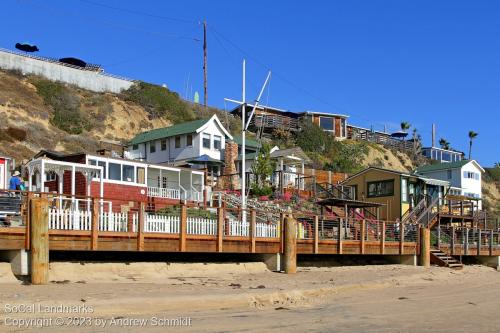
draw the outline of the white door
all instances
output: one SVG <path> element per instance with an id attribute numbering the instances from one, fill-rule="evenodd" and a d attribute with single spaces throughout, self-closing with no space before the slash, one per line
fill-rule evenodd
<path id="1" fill-rule="evenodd" d="M 6 179 L 5 174 L 5 166 L 4 164 L 0 164 L 0 189 L 7 189 Z"/>

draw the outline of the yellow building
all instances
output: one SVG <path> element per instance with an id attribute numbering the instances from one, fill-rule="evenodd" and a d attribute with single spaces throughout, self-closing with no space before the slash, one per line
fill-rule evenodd
<path id="1" fill-rule="evenodd" d="M 450 186 L 449 182 L 435 179 L 428 178 L 412 174 L 375 167 L 368 167 L 360 172 L 351 176 L 341 184 L 354 187 L 354 199 L 359 200 L 378 203 L 383 205 L 380 209 L 380 218 L 389 221 L 393 221 L 400 220 L 405 213 L 411 208 L 416 206 L 422 200 L 432 200 L 437 197 L 442 199 L 446 194 Z"/>

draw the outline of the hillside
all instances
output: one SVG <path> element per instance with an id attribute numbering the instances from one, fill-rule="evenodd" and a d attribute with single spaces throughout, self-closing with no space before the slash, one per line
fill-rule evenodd
<path id="1" fill-rule="evenodd" d="M 199 106 L 183 101 L 174 93 L 165 88 L 144 83 L 140 83 L 122 94 L 98 93 L 87 91 L 76 87 L 54 82 L 35 76 L 26 76 L 14 71 L 0 71 L 0 146 L 0 155 L 5 155 L 21 160 L 29 158 L 41 149 L 46 149 L 70 152 L 94 152 L 106 142 L 125 143 L 138 132 L 164 126 L 182 121 L 208 117 L 215 113 L 219 114 L 221 121 L 232 131 L 239 130 L 239 124 L 234 118 L 223 111 L 213 108 L 206 110 Z"/>

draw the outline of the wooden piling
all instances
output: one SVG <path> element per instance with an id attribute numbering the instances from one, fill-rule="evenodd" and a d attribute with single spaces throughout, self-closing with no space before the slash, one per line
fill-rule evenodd
<path id="1" fill-rule="evenodd" d="M 179 229 L 180 234 L 179 243 L 179 251 L 184 252 L 186 251 L 186 246 L 187 226 L 187 206 L 184 204 L 181 205 L 180 220 L 180 231 Z"/>
<path id="2" fill-rule="evenodd" d="M 224 208 L 220 207 L 217 210 L 217 252 L 222 252 L 223 243 L 224 227 L 225 222 L 224 217 Z"/>
<path id="3" fill-rule="evenodd" d="M 98 246 L 98 242 L 99 220 L 99 211 L 100 207 L 99 203 L 95 198 L 93 199 L 92 200 L 92 209 L 91 230 L 91 250 L 97 250 Z M 129 229 L 130 232 L 133 229 Z"/>
<path id="4" fill-rule="evenodd" d="M 35 285 L 41 285 L 48 284 L 49 280 L 49 245 L 48 222 L 48 198 L 32 198 L 30 204 L 30 223 L 31 255 L 31 283 Z"/>
<path id="5" fill-rule="evenodd" d="M 137 239 L 137 250 L 140 251 L 144 251 L 144 232 L 145 212 L 145 206 L 144 202 L 141 202 L 140 204 L 138 216 L 138 220 Z"/>
<path id="6" fill-rule="evenodd" d="M 366 230 L 366 220 L 364 219 L 362 220 L 361 221 L 360 240 L 360 254 L 365 254 L 365 248 Z"/>
<path id="7" fill-rule="evenodd" d="M 313 248 L 314 254 L 318 254 L 319 252 L 319 229 L 318 231 L 319 225 L 319 218 L 318 216 L 314 216 L 314 244 Z"/>
<path id="8" fill-rule="evenodd" d="M 250 212 L 250 223 L 249 227 L 250 247 L 250 251 L 251 253 L 255 253 L 256 249 L 256 212 L 253 208 Z"/>
<path id="9" fill-rule="evenodd" d="M 405 230 L 404 225 L 401 221 L 400 223 L 400 232 L 399 249 L 399 254 L 402 255 L 404 254 L 404 240 Z"/>
<path id="10" fill-rule="evenodd" d="M 429 267 L 430 267 L 430 230 L 427 228 L 422 227 L 421 229 L 420 227 L 420 266 Z"/>
<path id="11" fill-rule="evenodd" d="M 381 224 L 380 245 L 380 254 L 385 254 L 385 242 L 386 226 L 385 222 L 382 221 Z"/>
<path id="12" fill-rule="evenodd" d="M 285 231 L 284 254 L 284 269 L 286 274 L 292 274 L 296 273 L 297 265 L 296 261 L 297 259 L 297 240 L 296 236 L 297 230 L 297 224 L 294 218 L 289 214 L 284 220 Z"/>

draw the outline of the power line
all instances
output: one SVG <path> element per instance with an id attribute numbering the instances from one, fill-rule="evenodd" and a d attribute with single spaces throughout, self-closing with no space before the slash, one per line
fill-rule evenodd
<path id="1" fill-rule="evenodd" d="M 101 7 L 115 10 L 137 15 L 160 19 L 186 23 L 192 23 L 196 24 L 200 21 L 198 21 L 182 18 L 173 17 L 154 14 L 140 11 L 133 10 L 125 8 L 111 6 L 107 4 L 98 3 L 93 1 L 87 0 L 80 0 L 80 2 L 86 3 L 92 5 Z"/>

